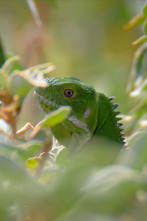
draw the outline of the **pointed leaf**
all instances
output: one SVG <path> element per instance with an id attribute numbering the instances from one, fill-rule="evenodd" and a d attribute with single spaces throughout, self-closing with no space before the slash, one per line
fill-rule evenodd
<path id="1" fill-rule="evenodd" d="M 130 89 L 128 90 L 136 89 L 140 86 L 143 80 L 144 74 L 144 66 L 145 66 L 144 62 L 144 58 L 147 53 L 147 43 L 144 43 L 137 51 L 135 54 L 135 55 L 132 67 L 131 73 L 131 77 L 129 87 Z"/>
<path id="2" fill-rule="evenodd" d="M 60 123 L 64 120 L 66 119 L 66 118 L 70 113 L 71 112 L 71 108 L 67 106 L 66 107 L 62 107 L 51 113 L 47 115 L 43 121 L 41 123 L 42 126 L 51 127 L 52 127 Z"/>
<path id="3" fill-rule="evenodd" d="M 144 20 L 145 22 L 146 17 L 141 13 L 138 14 L 131 19 L 124 27 L 125 31 L 126 30 L 130 29 L 138 25 L 143 24 Z"/>
<path id="4" fill-rule="evenodd" d="M 9 68 L 11 71 L 11 67 L 13 70 L 12 66 L 14 63 L 15 62 L 21 59 L 20 58 L 19 56 L 13 56 L 9 58 L 8 58 L 2 66 L 1 69 L 2 72 L 9 74 L 8 71 Z"/>
<path id="5" fill-rule="evenodd" d="M 136 46 L 137 45 L 147 42 L 147 36 L 145 35 L 143 36 L 142 36 L 138 39 L 132 43 L 132 44 Z"/>
<path id="6" fill-rule="evenodd" d="M 140 95 L 140 93 L 141 95 L 143 91 L 147 91 L 147 79 L 145 79 L 141 85 L 132 91 L 131 90 L 130 96 L 132 97 L 136 97 Z"/>

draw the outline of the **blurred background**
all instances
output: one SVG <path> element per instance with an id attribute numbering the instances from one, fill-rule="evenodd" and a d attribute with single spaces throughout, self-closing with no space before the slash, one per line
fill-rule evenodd
<path id="1" fill-rule="evenodd" d="M 144 0 L 57 0 L 36 0 L 35 3 L 40 19 L 37 25 L 28 4 L 29 0 L 0 0 L 0 34 L 7 55 L 20 55 L 23 64 L 25 68 L 31 66 L 51 61 L 56 66 L 56 70 L 51 73 L 50 76 L 58 77 L 67 76 L 73 76 L 93 85 L 97 91 L 103 92 L 108 96 L 115 96 L 115 102 L 120 103 L 120 109 L 123 114 L 127 114 L 131 106 L 133 101 L 129 99 L 126 90 L 131 68 L 134 53 L 137 49 L 130 44 L 141 35 L 142 31 L 141 26 L 127 31 L 123 31 L 123 26 L 135 15 L 141 11 L 146 1 Z"/>
<path id="2" fill-rule="evenodd" d="M 127 127 L 124 124 L 125 134 L 130 140 L 127 150 L 123 147 L 120 152 L 120 146 L 99 138 L 98 142 L 89 142 L 77 151 L 69 148 L 64 149 L 58 156 L 55 163 L 55 157 L 63 147 L 58 145 L 50 151 L 52 138 L 48 127 L 42 128 L 32 139 L 30 130 L 23 137 L 16 138 L 16 130 L 21 128 L 27 121 L 35 126 L 43 117 L 33 96 L 34 85 L 29 84 L 26 80 L 18 75 L 13 76 L 14 72 L 7 70 L 9 67 L 0 70 L 0 87 L 1 91 L 0 114 L 0 192 L 0 216 L 1 220 L 22 221 L 26 220 L 45 221 L 75 221 L 88 220 L 97 221 L 147 221 L 147 211 L 147 130 L 147 110 L 146 87 L 137 98 L 129 97 L 127 90 L 134 54 L 138 48 L 131 43 L 143 35 L 143 27 L 140 25 L 125 32 L 124 25 L 134 16 L 141 12 L 147 0 L 16 0 L 0 0 L 0 51 L 1 55 L 1 39 L 7 56 L 20 55 L 22 66 L 16 61 L 12 66 L 13 71 L 19 67 L 23 69 L 51 61 L 56 67 L 55 71 L 49 73 L 49 77 L 73 76 L 93 85 L 97 91 L 103 92 L 108 96 L 115 96 L 114 102 L 121 104 L 118 110 L 127 115 L 139 100 L 143 103 L 134 113 L 130 114 L 132 118 Z M 138 62 L 135 68 L 138 68 L 139 78 L 143 74 L 146 83 L 142 62 Z M 147 21 L 147 4 L 145 9 Z M 28 77 L 32 76 L 30 72 Z"/>

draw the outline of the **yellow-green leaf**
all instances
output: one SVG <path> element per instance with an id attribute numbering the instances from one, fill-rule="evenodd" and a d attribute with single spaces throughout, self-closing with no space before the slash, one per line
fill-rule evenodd
<path id="1" fill-rule="evenodd" d="M 37 168 L 39 164 L 38 159 L 34 158 L 30 158 L 26 161 L 26 165 L 27 169 L 33 169 Z"/>
<path id="2" fill-rule="evenodd" d="M 144 24 L 144 31 L 145 35 L 147 35 L 147 18 Z"/>
<path id="3" fill-rule="evenodd" d="M 136 46 L 137 45 L 147 42 L 147 36 L 145 35 L 142 36 L 138 39 L 132 43 L 132 44 Z"/>
<path id="4" fill-rule="evenodd" d="M 147 3 L 146 3 L 143 9 L 143 14 L 146 18 L 147 16 Z"/>
<path id="5" fill-rule="evenodd" d="M 146 17 L 141 13 L 138 14 L 131 19 L 124 27 L 124 30 L 127 30 L 132 28 L 143 23 L 145 21 Z"/>
<path id="6" fill-rule="evenodd" d="M 62 107 L 51 113 L 47 115 L 43 121 L 41 123 L 42 127 L 43 126 L 51 127 L 56 125 L 60 123 L 67 118 L 70 112 L 71 112 L 71 108 L 68 106 L 64 107 Z"/>
<path id="7" fill-rule="evenodd" d="M 11 68 L 14 62 L 18 61 L 19 59 L 20 61 L 20 57 L 18 56 L 13 56 L 9 58 L 4 62 L 4 63 L 1 68 L 1 71 L 8 74 L 8 69 L 12 69 Z"/>

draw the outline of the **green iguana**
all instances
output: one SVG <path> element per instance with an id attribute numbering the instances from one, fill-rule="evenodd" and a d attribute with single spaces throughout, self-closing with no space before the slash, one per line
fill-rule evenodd
<path id="1" fill-rule="evenodd" d="M 81 143 L 86 142 L 94 137 L 98 136 L 102 136 L 122 144 L 124 143 L 123 133 L 120 133 L 124 130 L 120 128 L 123 125 L 117 122 L 122 119 L 116 117 L 120 112 L 113 111 L 118 107 L 118 104 L 111 103 L 114 97 L 107 97 L 102 93 L 97 93 L 92 86 L 72 77 L 65 77 L 61 78 L 48 78 L 46 79 L 48 86 L 44 88 L 40 87 L 35 88 L 35 95 L 44 111 L 48 113 L 57 109 L 62 106 L 71 106 L 71 112 L 69 116 L 61 123 L 51 129 L 53 134 L 60 143 L 66 146 L 72 141 Z"/>

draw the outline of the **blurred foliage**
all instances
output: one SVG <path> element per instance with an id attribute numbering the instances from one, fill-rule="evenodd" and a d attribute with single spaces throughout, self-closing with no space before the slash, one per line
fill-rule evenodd
<path id="1" fill-rule="evenodd" d="M 147 116 L 146 112 L 147 102 L 146 98 L 147 82 L 147 67 L 146 63 L 147 53 L 147 45 L 146 41 L 147 37 L 146 27 L 147 17 L 147 3 L 146 3 L 143 9 L 142 13 L 140 13 L 131 20 L 126 26 L 124 27 L 128 29 L 140 24 L 143 24 L 143 27 L 144 35 L 140 37 L 134 42 L 132 44 L 135 46 L 139 46 L 134 56 L 134 58 L 131 72 L 130 79 L 128 87 L 128 91 L 131 97 L 133 97 L 137 100 L 137 104 L 130 112 L 130 118 L 126 121 L 130 121 L 128 125 L 128 131 L 131 131 L 132 135 L 129 139 L 129 140 L 134 139 L 139 132 L 144 128 L 146 128 L 147 124 Z M 144 19 L 140 22 L 140 16 Z"/>
<path id="2" fill-rule="evenodd" d="M 0 1 L 0 10 L 1 37 L 0 46 L 0 194 L 1 198 L 0 205 L 0 216 L 2 220 L 63 221 L 81 220 L 120 221 L 146 221 L 147 191 L 147 133 L 146 128 L 147 124 L 146 113 L 146 65 L 147 11 L 147 5 L 144 6 L 145 1 L 105 0 L 93 1 L 67 1 L 43 0 L 29 1 L 15 0 L 13 1 Z M 111 95 L 116 95 L 116 100 L 120 100 L 121 106 L 126 113 L 123 118 L 129 146 L 122 148 L 118 145 L 102 139 L 94 140 L 75 152 L 58 144 L 53 138 L 49 128 L 57 124 L 66 118 L 70 111 L 68 107 L 63 107 L 44 117 L 39 111 L 38 107 L 33 98 L 32 93 L 34 86 L 45 86 L 44 76 L 61 76 L 67 73 L 88 81 L 101 91 Z M 135 55 L 128 89 L 129 93 L 125 91 L 133 50 L 129 44 L 135 37 L 139 39 L 133 45 L 141 45 Z M 139 28 L 134 31 L 124 32 L 121 27 L 128 29 L 143 24 L 144 34 L 141 38 L 141 29 Z M 56 64 L 57 72 L 52 73 L 54 66 L 48 60 Z M 17 53 L 23 58 L 21 63 L 18 56 L 10 56 Z M 133 14 L 137 14 L 128 24 L 127 22 Z M 41 19 L 39 24 L 36 20 Z M 143 11 L 138 14 L 139 9 Z"/>

